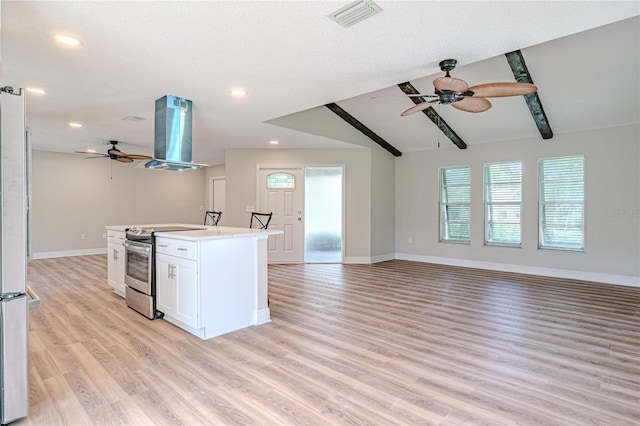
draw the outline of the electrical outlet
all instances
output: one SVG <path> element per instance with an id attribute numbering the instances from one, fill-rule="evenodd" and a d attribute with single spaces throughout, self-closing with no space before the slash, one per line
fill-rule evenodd
<path id="1" fill-rule="evenodd" d="M 103 239 L 106 239 L 107 238 L 107 234 L 105 233 L 103 233 L 102 236 Z"/>
<path id="2" fill-rule="evenodd" d="M 86 235 L 85 233 L 81 233 L 80 238 L 81 240 L 85 240 L 86 239 Z"/>
<path id="3" fill-rule="evenodd" d="M 408 244 L 413 244 L 413 239 L 412 237 L 408 237 Z"/>
<path id="4" fill-rule="evenodd" d="M 200 211 L 204 211 L 204 207 L 202 204 L 200 207 Z"/>
<path id="5" fill-rule="evenodd" d="M 254 212 L 255 210 L 255 206 L 246 206 L 246 212 Z"/>

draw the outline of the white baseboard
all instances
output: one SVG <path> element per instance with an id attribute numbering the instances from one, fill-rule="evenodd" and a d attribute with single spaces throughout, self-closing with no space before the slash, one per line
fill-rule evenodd
<path id="1" fill-rule="evenodd" d="M 371 261 L 371 257 L 345 257 L 343 263 L 348 264 L 368 264 L 372 263 Z"/>
<path id="2" fill-rule="evenodd" d="M 517 273 L 579 280 L 634 287 L 640 287 L 640 277 L 623 275 L 607 274 L 583 271 L 529 266 L 470 260 L 419 255 L 402 253 L 396 253 L 395 258 L 401 260 L 406 260 L 447 265 L 492 270 Z"/>
<path id="3" fill-rule="evenodd" d="M 386 261 L 393 260 L 396 258 L 395 253 L 390 253 L 392 254 L 388 254 L 373 256 L 370 263 L 376 263 Z"/>
<path id="4" fill-rule="evenodd" d="M 107 247 L 104 248 L 89 249 L 75 250 L 59 251 L 47 252 L 42 252 L 32 253 L 32 259 L 42 259 L 63 257 L 82 256 L 86 255 L 107 254 Z"/>
<path id="5" fill-rule="evenodd" d="M 384 261 L 393 260 L 396 258 L 394 253 L 388 253 L 390 254 L 379 255 L 371 257 L 345 257 L 343 263 L 348 264 L 369 264 L 376 263 Z"/>
<path id="6" fill-rule="evenodd" d="M 259 325 L 267 323 L 271 321 L 270 318 L 270 309 L 268 308 L 257 310 L 256 325 Z"/>

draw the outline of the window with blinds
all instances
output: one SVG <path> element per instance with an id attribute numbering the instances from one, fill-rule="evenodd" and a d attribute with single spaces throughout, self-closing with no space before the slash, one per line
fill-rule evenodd
<path id="1" fill-rule="evenodd" d="M 485 245 L 503 245 L 521 247 L 521 215 L 522 193 L 522 164 L 519 160 L 512 162 L 484 164 L 485 196 Z"/>
<path id="2" fill-rule="evenodd" d="M 584 156 L 579 156 L 558 158 L 540 159 L 538 164 L 539 172 L 539 247 L 549 249 L 561 249 L 582 251 L 584 247 Z"/>
<path id="3" fill-rule="evenodd" d="M 461 167 L 440 168 L 440 241 L 463 242 L 470 242 L 470 236 L 470 169 L 469 165 Z"/>

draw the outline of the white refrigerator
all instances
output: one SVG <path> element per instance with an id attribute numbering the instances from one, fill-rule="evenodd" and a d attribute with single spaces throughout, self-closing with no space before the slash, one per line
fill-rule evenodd
<path id="1" fill-rule="evenodd" d="M 28 184 L 27 167 L 28 155 L 25 116 L 25 96 L 23 90 L 14 91 L 9 87 L 1 87 L 0 93 L 0 337 L 0 424 L 5 424 L 28 415 L 29 402 L 28 369 L 28 314 L 29 304 L 26 281 L 27 246 Z"/>

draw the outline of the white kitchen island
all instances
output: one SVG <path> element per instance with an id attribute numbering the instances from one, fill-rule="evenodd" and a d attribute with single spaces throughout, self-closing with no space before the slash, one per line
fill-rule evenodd
<path id="1" fill-rule="evenodd" d="M 204 229 L 187 231 L 155 233 L 156 269 L 156 309 L 164 313 L 164 319 L 202 339 L 207 339 L 249 326 L 262 324 L 270 321 L 267 293 L 267 245 L 269 235 L 279 234 L 283 231 L 181 224 L 170 224 Z M 107 230 L 118 231 L 123 227 L 107 227 Z M 139 227 L 155 227 L 144 225 L 135 225 Z M 169 226 L 165 224 L 156 227 Z"/>

